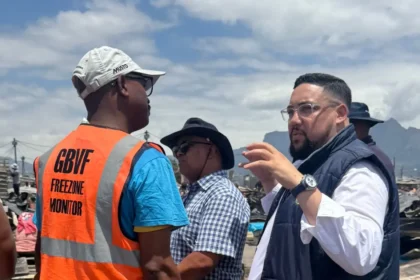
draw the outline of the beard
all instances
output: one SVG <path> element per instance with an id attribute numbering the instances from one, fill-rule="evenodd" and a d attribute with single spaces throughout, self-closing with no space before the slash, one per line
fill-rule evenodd
<path id="1" fill-rule="evenodd" d="M 298 149 L 293 146 L 292 139 L 290 139 L 291 143 L 290 142 L 289 152 L 293 159 L 293 163 L 297 160 L 303 160 L 305 159 L 316 150 L 314 143 L 309 140 L 305 134 L 304 136 L 304 141 L 301 147 L 298 148 Z"/>

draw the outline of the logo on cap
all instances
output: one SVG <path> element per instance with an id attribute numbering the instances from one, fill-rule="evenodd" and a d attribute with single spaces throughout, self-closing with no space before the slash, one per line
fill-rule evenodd
<path id="1" fill-rule="evenodd" d="M 116 74 L 121 71 L 128 68 L 128 65 L 126 64 L 124 64 L 120 66 L 113 69 L 113 74 Z"/>

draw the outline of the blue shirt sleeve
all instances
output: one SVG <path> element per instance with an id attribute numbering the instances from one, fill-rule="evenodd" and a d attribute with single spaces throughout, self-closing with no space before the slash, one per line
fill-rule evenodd
<path id="1" fill-rule="evenodd" d="M 41 223 L 42 219 L 41 204 L 38 194 L 36 196 L 36 203 L 35 212 L 32 219 L 33 222 L 37 228 L 37 230 L 40 230 L 42 222 Z"/>
<path id="2" fill-rule="evenodd" d="M 132 238 L 136 238 L 133 228 L 140 227 L 148 227 L 169 226 L 178 228 L 189 224 L 188 218 L 178 190 L 172 166 L 169 160 L 166 156 L 154 149 L 149 149 L 143 153 L 136 163 L 133 168 L 131 179 L 128 184 L 121 200 L 121 224 L 123 232 Z"/>
<path id="3" fill-rule="evenodd" d="M 35 225 L 38 229 L 38 227 L 37 223 L 36 210 L 33 216 L 32 221 Z"/>

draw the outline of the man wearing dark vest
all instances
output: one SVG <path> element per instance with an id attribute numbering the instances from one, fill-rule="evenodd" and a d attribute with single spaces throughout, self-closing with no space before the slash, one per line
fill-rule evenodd
<path id="1" fill-rule="evenodd" d="M 314 73 L 302 75 L 296 80 L 289 104 L 281 113 L 287 122 L 290 138 L 290 152 L 294 160 L 302 160 L 297 168 L 282 154 L 268 143 L 254 143 L 249 145 L 243 155 L 250 161 L 240 166 L 253 172 L 266 187 L 266 192 L 276 187 L 280 188 L 270 208 L 264 230 L 253 261 L 249 279 L 303 280 L 344 279 L 399 279 L 399 209 L 397 189 L 392 175 L 381 161 L 366 144 L 357 139 L 354 126 L 349 123 L 348 115 L 351 102 L 351 90 L 343 80 L 327 74 Z"/>
<path id="2" fill-rule="evenodd" d="M 358 102 L 352 102 L 350 110 L 349 117 L 350 122 L 354 125 L 357 137 L 362 141 L 369 146 L 378 158 L 383 162 L 385 166 L 390 172 L 390 173 L 394 174 L 394 166 L 389 158 L 376 144 L 369 132 L 372 127 L 379 123 L 383 123 L 383 121 L 371 117 L 370 115 L 368 106 L 364 103 Z"/>
<path id="3" fill-rule="evenodd" d="M 177 187 L 171 163 L 157 144 L 142 141 L 129 134 L 148 125 L 150 112 L 149 98 L 155 83 L 164 72 L 143 69 L 121 50 L 104 46 L 90 50 L 84 55 L 73 72 L 72 81 L 88 112 L 87 119 L 55 146 L 35 160 L 34 169 L 37 185 L 36 223 L 38 231 L 36 256 L 38 279 L 88 280 L 99 279 L 181 279 L 170 253 L 170 235 L 173 230 L 189 224 Z"/>

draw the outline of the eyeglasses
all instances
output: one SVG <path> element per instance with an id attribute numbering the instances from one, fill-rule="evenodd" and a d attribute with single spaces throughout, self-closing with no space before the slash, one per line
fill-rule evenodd
<path id="1" fill-rule="evenodd" d="M 308 117 L 321 107 L 317 104 L 309 103 L 305 103 L 293 108 L 295 107 L 288 107 L 285 109 L 281 110 L 281 113 L 284 120 L 287 121 L 293 118 L 295 112 L 297 112 L 298 116 L 301 117 Z"/>
<path id="2" fill-rule="evenodd" d="M 175 156 L 179 153 L 185 155 L 191 147 L 197 144 L 209 145 L 213 145 L 210 143 L 194 141 L 185 141 L 180 144 L 173 147 L 172 150 L 174 156 Z"/>
<path id="3" fill-rule="evenodd" d="M 153 78 L 151 77 L 143 76 L 139 74 L 134 74 L 130 73 L 124 76 L 126 77 L 126 78 L 131 80 L 139 82 L 143 87 L 145 90 L 148 97 L 152 94 L 153 90 Z"/>
<path id="4" fill-rule="evenodd" d="M 285 109 L 281 110 L 281 112 L 283 120 L 288 121 L 292 118 L 293 118 L 295 112 L 297 112 L 298 116 L 306 118 L 310 116 L 315 112 L 321 109 L 322 107 L 321 105 L 314 103 L 303 103 L 296 107 L 288 107 Z M 331 101 L 328 105 L 324 106 L 325 108 L 329 107 L 333 107 L 338 105 L 341 103 Z"/>

